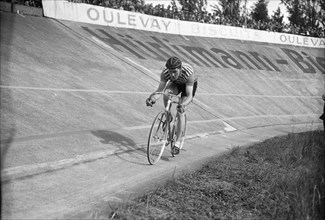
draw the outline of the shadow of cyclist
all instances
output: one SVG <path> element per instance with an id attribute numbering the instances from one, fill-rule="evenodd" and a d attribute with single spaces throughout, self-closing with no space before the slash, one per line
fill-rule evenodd
<path id="1" fill-rule="evenodd" d="M 104 144 L 109 144 L 114 146 L 117 147 L 114 154 L 121 159 L 127 161 L 131 163 L 141 164 L 141 165 L 146 164 L 145 162 L 146 150 L 144 145 L 141 145 L 136 143 L 130 138 L 113 131 L 105 130 L 98 130 L 90 132 L 94 135 L 102 139 L 100 142 Z M 140 163 L 139 162 L 139 160 L 144 161 Z M 131 158 L 132 160 L 129 159 Z"/>

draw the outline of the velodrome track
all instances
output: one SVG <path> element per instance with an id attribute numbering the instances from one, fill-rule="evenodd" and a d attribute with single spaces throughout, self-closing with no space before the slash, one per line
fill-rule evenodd
<path id="1" fill-rule="evenodd" d="M 171 177 L 196 168 L 210 157 L 224 152 L 234 146 L 242 146 L 261 141 L 267 138 L 288 133 L 321 128 L 319 116 L 322 112 L 321 96 L 324 90 L 324 49 L 317 49 L 220 39 L 204 38 L 165 34 L 91 25 L 1 12 L 1 147 L 2 219 L 41 219 L 94 217 L 115 202 L 125 201 L 130 197 L 161 184 Z M 193 66 L 199 78 L 199 85 L 195 101 L 188 111 L 189 123 L 185 151 L 173 159 L 167 150 L 161 161 L 155 166 L 148 165 L 145 153 L 146 142 L 151 121 L 162 108 L 161 102 L 152 108 L 145 107 L 145 99 L 158 86 L 159 74 L 166 60 L 173 50 Z M 206 55 L 213 52 L 215 56 Z"/>

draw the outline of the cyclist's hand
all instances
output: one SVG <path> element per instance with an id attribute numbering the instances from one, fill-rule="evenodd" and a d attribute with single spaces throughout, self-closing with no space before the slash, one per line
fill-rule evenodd
<path id="1" fill-rule="evenodd" d="M 184 113 L 185 112 L 185 108 L 182 104 L 178 104 L 177 107 L 177 111 L 180 113 Z"/>
<path id="2" fill-rule="evenodd" d="M 151 98 L 150 96 L 147 100 L 146 98 L 146 105 L 152 107 L 153 104 L 155 104 L 155 101 L 151 99 Z"/>

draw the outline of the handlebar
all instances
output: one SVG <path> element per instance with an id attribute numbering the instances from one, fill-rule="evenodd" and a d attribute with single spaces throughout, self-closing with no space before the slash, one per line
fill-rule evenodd
<path id="1" fill-rule="evenodd" d="M 160 92 L 156 92 L 152 94 L 154 95 L 158 94 L 163 95 L 168 95 L 169 97 L 169 101 L 170 99 L 171 103 L 179 103 L 181 97 L 178 95 L 172 94 L 174 93 Z M 172 98 L 178 98 L 178 101 L 172 101 Z"/>
<path id="2" fill-rule="evenodd" d="M 156 92 L 152 94 L 154 95 L 159 94 L 164 95 L 168 95 L 169 97 L 168 102 L 167 100 L 167 105 L 165 107 L 165 111 L 169 111 L 171 107 L 171 105 L 172 103 L 177 104 L 180 102 L 181 98 L 180 96 L 170 93 L 162 92 Z M 177 101 L 171 99 L 176 98 L 177 98 Z"/>

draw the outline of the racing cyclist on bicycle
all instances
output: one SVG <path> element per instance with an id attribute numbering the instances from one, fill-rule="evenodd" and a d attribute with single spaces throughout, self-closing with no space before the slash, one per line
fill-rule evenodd
<path id="1" fill-rule="evenodd" d="M 192 101 L 195 95 L 196 90 L 197 86 L 197 78 L 196 78 L 192 67 L 188 64 L 183 63 L 179 58 L 173 56 L 168 59 L 166 63 L 166 67 L 162 72 L 160 76 L 160 82 L 158 87 L 156 91 L 152 93 L 146 101 L 147 106 L 152 106 L 162 94 L 154 94 L 157 92 L 163 92 L 175 94 L 177 95 L 181 93 L 181 98 L 180 102 L 177 106 L 177 111 L 180 117 L 179 118 L 177 129 L 177 135 L 175 143 L 172 147 L 174 154 L 179 154 L 181 131 L 183 131 L 185 119 L 184 113 L 187 107 Z M 167 105 L 168 95 L 164 95 L 163 99 L 165 107 Z"/>

